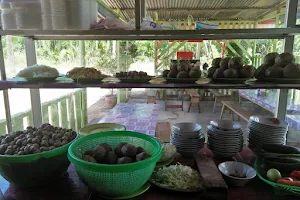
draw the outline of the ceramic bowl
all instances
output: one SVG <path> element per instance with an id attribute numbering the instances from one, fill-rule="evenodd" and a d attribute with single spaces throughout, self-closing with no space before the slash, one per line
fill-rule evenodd
<path id="1" fill-rule="evenodd" d="M 241 129 L 241 125 L 239 123 L 229 120 L 212 120 L 214 121 L 210 121 L 210 124 L 215 128 L 220 129 L 224 131 L 232 131 L 239 130 Z"/>
<path id="2" fill-rule="evenodd" d="M 84 127 L 79 130 L 79 135 L 83 136 L 100 132 L 111 131 L 125 131 L 126 129 L 126 127 L 122 125 L 114 123 L 99 123 L 97 124 L 92 124 Z"/>
<path id="3" fill-rule="evenodd" d="M 234 186 L 243 186 L 256 176 L 256 172 L 255 169 L 248 165 L 240 162 L 231 161 L 227 161 L 220 164 L 218 166 L 219 171 L 221 172 L 225 179 L 228 183 Z M 244 176 L 246 177 L 237 177 L 232 175 Z"/>
<path id="4" fill-rule="evenodd" d="M 189 138 L 197 137 L 199 134 L 202 127 L 201 126 L 201 125 L 194 123 L 176 123 L 178 124 L 174 124 L 172 128 L 173 132 L 173 133 L 182 135 L 183 136 Z"/>

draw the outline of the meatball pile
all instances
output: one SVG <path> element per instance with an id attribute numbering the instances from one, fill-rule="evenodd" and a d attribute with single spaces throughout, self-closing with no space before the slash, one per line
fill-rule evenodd
<path id="1" fill-rule="evenodd" d="M 27 130 L 14 132 L 4 135 L 0 136 L 0 154 L 5 155 L 23 155 L 34 154 L 42 152 L 49 151 L 62 146 L 70 142 L 76 138 L 76 132 L 70 129 L 66 129 L 53 126 L 47 123 L 40 125 L 40 127 L 36 128 L 30 126 L 25 129 Z"/>
<path id="2" fill-rule="evenodd" d="M 136 162 L 147 159 L 147 158 L 152 157 L 141 147 L 135 147 L 134 145 L 123 142 L 119 144 L 118 144 L 114 150 L 113 149 L 110 145 L 106 143 L 102 143 L 97 146 L 93 149 L 86 152 L 85 153 L 82 158 L 84 160 L 90 162 L 102 164 L 124 164 Z"/>

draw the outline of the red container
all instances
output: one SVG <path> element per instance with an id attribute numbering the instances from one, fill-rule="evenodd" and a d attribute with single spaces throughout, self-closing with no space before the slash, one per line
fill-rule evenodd
<path id="1" fill-rule="evenodd" d="M 192 60 L 193 58 L 193 52 L 177 52 L 177 59 Z"/>

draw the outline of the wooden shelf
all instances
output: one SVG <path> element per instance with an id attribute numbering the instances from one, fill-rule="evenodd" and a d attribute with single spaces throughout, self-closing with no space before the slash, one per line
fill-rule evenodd
<path id="1" fill-rule="evenodd" d="M 124 30 L 10 30 L 4 30 L 0 31 L 0 35 L 4 36 L 8 35 L 30 37 L 37 40 L 189 40 L 196 39 L 211 40 L 234 39 L 282 39 L 289 35 L 295 35 L 300 34 L 300 28 L 265 28 L 263 29 L 217 29 L 195 30 L 132 30 L 128 31 Z"/>
<path id="2" fill-rule="evenodd" d="M 34 89 L 43 88 L 55 88 L 59 89 L 78 88 L 96 87 L 103 88 L 172 88 L 184 88 L 207 89 L 256 89 L 260 88 L 269 89 L 300 89 L 300 84 L 281 84 L 269 83 L 249 82 L 242 84 L 231 84 L 217 83 L 193 84 L 189 84 L 179 83 L 181 84 L 173 83 L 156 84 L 144 83 L 86 83 L 75 83 L 71 81 L 67 81 L 45 82 L 44 83 L 40 82 L 33 82 L 21 81 L 14 79 L 10 79 L 7 81 L 0 81 L 0 88 L 1 90 L 13 88 L 30 88 Z"/>

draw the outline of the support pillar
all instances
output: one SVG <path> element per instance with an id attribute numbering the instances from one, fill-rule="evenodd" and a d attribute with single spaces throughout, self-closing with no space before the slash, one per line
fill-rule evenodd
<path id="1" fill-rule="evenodd" d="M 11 132 L 12 132 L 12 123 L 10 107 L 9 99 L 8 90 L 3 90 L 3 95 L 5 111 L 6 123 L 8 133 Z M 0 64 L 1 80 L 5 80 L 7 79 L 6 74 L 4 59 L 3 53 L 2 38 L 0 35 Z M 2 134 L 1 132 L 0 134 Z"/>
<path id="2" fill-rule="evenodd" d="M 274 116 L 282 120 L 285 120 L 286 114 L 288 95 L 288 89 L 279 89 L 277 93 L 277 108 Z M 298 4 L 298 0 L 287 0 L 286 5 L 287 13 L 286 11 L 286 16 L 285 27 L 290 28 L 294 28 L 296 27 L 296 23 Z M 285 36 L 284 43 L 284 52 L 294 53 L 293 52 L 294 40 L 294 36 Z"/>
<path id="3" fill-rule="evenodd" d="M 33 121 L 33 125 L 36 127 L 38 127 L 43 123 L 42 118 L 42 113 L 41 104 L 40 93 L 39 89 L 30 89 L 31 104 Z M 35 40 L 34 42 L 33 38 L 25 38 L 25 48 L 26 54 L 27 66 L 33 66 L 31 65 L 37 64 L 36 57 Z"/>

